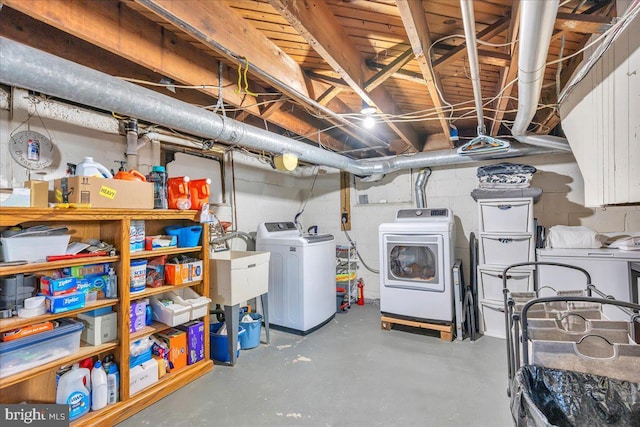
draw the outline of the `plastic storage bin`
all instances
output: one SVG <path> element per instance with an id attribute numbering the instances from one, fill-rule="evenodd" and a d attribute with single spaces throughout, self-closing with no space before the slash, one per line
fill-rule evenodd
<path id="1" fill-rule="evenodd" d="M 479 242 L 480 256 L 480 264 L 488 264 L 506 266 L 526 261 L 535 258 L 533 234 L 514 234 L 506 235 L 481 233 Z"/>
<path id="2" fill-rule="evenodd" d="M 83 324 L 70 319 L 60 319 L 58 328 L 16 340 L 0 343 L 0 379 L 62 358 L 78 351 L 80 347 L 80 340 Z"/>
<path id="3" fill-rule="evenodd" d="M 228 335 L 218 335 L 217 331 L 225 324 L 221 322 L 219 323 L 214 323 L 210 324 L 210 354 L 212 359 L 222 362 L 230 362 L 230 356 L 228 350 Z M 238 344 L 242 340 L 246 330 L 241 326 L 238 327 Z M 240 345 L 237 350 L 236 357 L 240 357 Z"/>
<path id="4" fill-rule="evenodd" d="M 479 208 L 480 230 L 482 232 L 509 233 L 514 232 L 533 232 L 533 222 L 531 219 L 533 216 L 533 199 L 503 199 L 501 200 L 480 200 L 478 203 Z"/>
<path id="5" fill-rule="evenodd" d="M 258 313 L 248 313 L 241 316 L 243 317 L 248 315 L 255 321 L 251 322 L 240 322 L 239 325 L 245 329 L 245 333 L 239 337 L 240 347 L 244 350 L 254 348 L 259 346 L 261 337 L 262 315 Z"/>
<path id="6" fill-rule="evenodd" d="M 54 255 L 62 255 L 66 253 L 67 246 L 70 240 L 71 235 L 57 235 L 53 236 L 43 236 L 0 238 L 0 256 L 1 260 L 7 262 L 11 261 L 24 260 L 31 262 L 40 261 L 45 261 L 47 256 Z"/>
<path id="7" fill-rule="evenodd" d="M 190 320 L 196 320 L 206 315 L 209 311 L 209 304 L 212 300 L 210 298 L 202 296 L 192 289 L 187 287 L 170 292 L 167 294 L 171 299 L 179 304 L 191 307 L 190 308 Z"/>
<path id="8" fill-rule="evenodd" d="M 479 286 L 481 295 L 480 299 L 497 301 L 503 303 L 503 278 L 502 274 L 505 268 L 499 267 L 492 267 L 480 266 L 478 269 Z M 508 271 L 507 288 L 512 292 L 520 292 L 533 291 L 534 287 L 533 270 L 517 269 L 513 268 Z"/>
<path id="9" fill-rule="evenodd" d="M 177 226 L 169 226 L 165 227 L 165 232 L 168 234 L 166 235 L 177 236 L 177 246 L 181 248 L 198 246 L 202 232 L 202 226 L 196 226 L 181 227 Z"/>
<path id="10" fill-rule="evenodd" d="M 488 336 L 504 339 L 506 338 L 505 327 L 505 315 L 503 303 L 498 303 L 491 301 L 485 301 L 481 300 L 481 314 L 483 330 L 483 333 Z"/>
<path id="11" fill-rule="evenodd" d="M 173 304 L 167 305 L 163 304 L 160 300 L 166 298 L 171 299 L 171 295 L 167 294 L 162 294 L 158 296 L 152 296 L 149 298 L 153 314 L 153 319 L 170 326 L 176 326 L 187 322 L 190 320 L 191 310 L 191 305 L 184 305 L 174 301 Z"/>

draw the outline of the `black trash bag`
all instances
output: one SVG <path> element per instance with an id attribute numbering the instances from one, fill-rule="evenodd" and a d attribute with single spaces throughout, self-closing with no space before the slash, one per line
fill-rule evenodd
<path id="1" fill-rule="evenodd" d="M 640 427 L 640 383 L 633 383 L 591 374 L 533 366 L 525 366 L 519 369 L 511 385 L 511 412 L 517 427 L 599 427 L 603 426 Z"/>

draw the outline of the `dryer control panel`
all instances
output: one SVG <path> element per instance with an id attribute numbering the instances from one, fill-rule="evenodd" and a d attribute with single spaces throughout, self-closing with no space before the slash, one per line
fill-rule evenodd
<path id="1" fill-rule="evenodd" d="M 447 208 L 435 209 L 428 209 L 402 209 L 397 212 L 396 219 L 397 222 L 419 220 L 423 220 L 425 221 L 441 219 L 445 220 L 451 215 L 451 211 Z"/>

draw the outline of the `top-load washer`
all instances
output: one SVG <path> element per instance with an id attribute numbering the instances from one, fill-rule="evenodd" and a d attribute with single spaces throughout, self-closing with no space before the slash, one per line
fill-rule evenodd
<path id="1" fill-rule="evenodd" d="M 396 214 L 395 222 L 379 224 L 380 291 L 380 304 L 381 312 L 418 319 L 452 322 L 454 317 L 454 308 L 452 270 L 454 259 L 455 229 L 453 215 L 450 209 L 401 209 Z"/>
<path id="2" fill-rule="evenodd" d="M 336 313 L 335 280 L 335 239 L 331 234 L 317 235 L 301 234 L 293 222 L 268 222 L 259 224 L 256 239 L 256 251 L 270 251 L 268 304 L 270 325 L 283 330 L 304 335 L 319 328 L 331 320 Z"/>

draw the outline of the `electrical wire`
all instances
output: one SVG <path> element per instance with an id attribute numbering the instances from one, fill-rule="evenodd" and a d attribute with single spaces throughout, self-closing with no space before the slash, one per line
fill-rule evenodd
<path id="1" fill-rule="evenodd" d="M 380 271 L 372 268 L 368 266 L 361 256 L 357 248 L 357 246 L 353 241 L 347 231 L 344 225 L 345 225 L 344 220 L 342 222 L 342 229 L 350 244 L 355 248 L 356 254 L 356 255 L 364 267 L 371 272 L 375 274 L 379 274 Z"/>
<path id="2" fill-rule="evenodd" d="M 302 232 L 301 225 L 298 221 L 299 217 L 303 214 L 305 208 L 313 192 L 319 173 L 319 168 L 317 165 L 315 168 L 316 170 L 310 191 L 303 202 L 301 207 L 294 217 L 294 222 L 297 228 Z"/>

